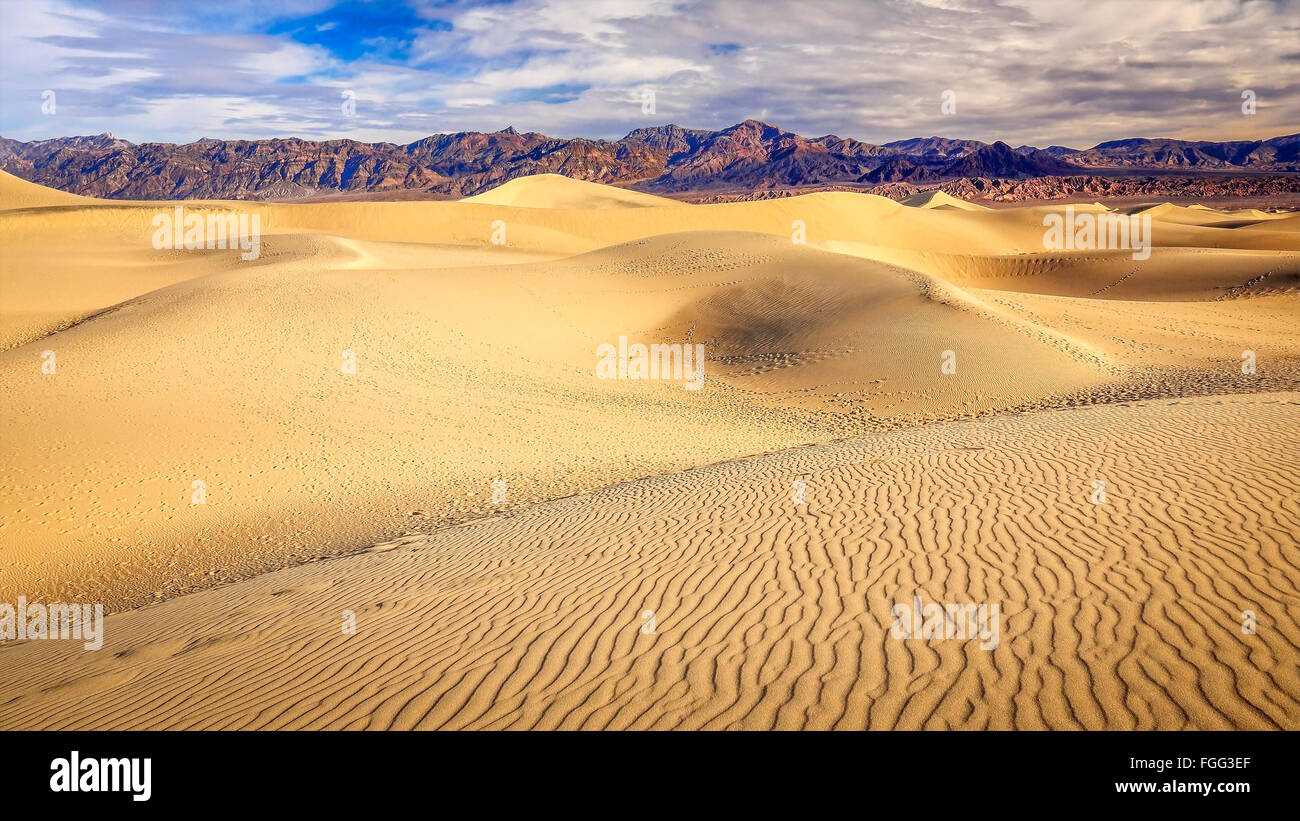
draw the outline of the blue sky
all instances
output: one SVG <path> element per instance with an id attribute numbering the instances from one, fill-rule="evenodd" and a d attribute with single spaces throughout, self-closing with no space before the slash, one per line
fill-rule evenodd
<path id="1" fill-rule="evenodd" d="M 1103 140 L 1135 135 L 1244 140 L 1300 131 L 1300 0 L 1094 0 L 1085 4 L 1052 0 L 766 0 L 409 0 L 212 0 L 206 3 L 139 0 L 7 0 L 0 4 L 0 135 L 24 140 L 110 131 L 133 142 L 297 136 L 405 143 L 434 133 L 514 127 L 559 136 L 619 137 L 634 128 L 671 122 L 697 128 L 719 128 L 747 118 L 762 119 L 809 136 L 832 133 L 876 142 L 930 135 L 1087 147 Z M 1242 114 L 1241 92 L 1255 93 L 1256 114 Z M 955 93 L 955 113 L 940 109 L 945 90 Z"/>

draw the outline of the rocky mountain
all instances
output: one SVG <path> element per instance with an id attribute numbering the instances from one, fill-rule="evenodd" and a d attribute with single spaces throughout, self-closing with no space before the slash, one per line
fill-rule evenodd
<path id="1" fill-rule="evenodd" d="M 1078 174 L 1079 167 L 1045 152 L 1018 153 L 1005 143 L 999 141 L 989 145 L 985 145 L 958 156 L 944 166 L 940 173 L 941 178 L 987 177 L 1003 179 L 1016 179 L 1057 174 Z"/>
<path id="2" fill-rule="evenodd" d="M 1040 149 L 1033 146 L 1023 145 L 1015 149 L 1016 152 L 1026 154 L 1033 154 L 1041 152 L 1054 157 L 1061 157 L 1080 153 L 1080 150 L 1066 147 L 1053 145 Z"/>
<path id="3" fill-rule="evenodd" d="M 756 192 L 831 185 L 870 186 L 895 183 L 921 184 L 955 180 L 1030 180 L 1083 174 L 1124 174 L 1139 170 L 1300 172 L 1300 134 L 1266 140 L 1217 143 L 1156 139 L 1113 140 L 1083 151 L 1056 146 L 1045 149 L 930 136 L 878 145 L 832 135 L 810 139 L 763 122 L 748 120 L 717 132 L 671 125 L 637 129 L 618 140 L 565 139 L 511 129 L 491 133 L 465 132 L 430 136 L 406 145 L 336 140 L 273 139 L 256 141 L 203 139 L 189 144 L 131 143 L 108 134 L 21 142 L 0 137 L 0 168 L 22 178 L 61 190 L 99 197 L 138 199 L 224 198 L 256 199 L 395 192 L 463 198 L 517 177 L 545 172 L 665 194 L 745 190 Z"/>
<path id="4" fill-rule="evenodd" d="M 959 140 L 934 136 L 927 138 L 915 138 L 887 143 L 883 147 L 908 156 L 920 158 L 926 161 L 937 163 L 946 163 L 982 148 L 986 144 L 973 140 Z"/>
<path id="5" fill-rule="evenodd" d="M 1261 141 L 1197 142 L 1167 139 L 1130 139 L 1104 142 L 1091 149 L 1069 155 L 1070 161 L 1086 166 L 1134 168 L 1289 170 L 1300 170 L 1300 133 Z"/>

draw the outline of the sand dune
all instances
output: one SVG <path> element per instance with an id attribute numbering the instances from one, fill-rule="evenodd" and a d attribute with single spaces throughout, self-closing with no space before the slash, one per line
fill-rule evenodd
<path id="1" fill-rule="evenodd" d="M 1122 210 L 1132 214 L 1144 214 L 1165 223 L 1201 226 L 1212 226 L 1238 222 L 1243 218 L 1267 221 L 1286 217 L 1281 214 L 1270 214 L 1254 209 L 1231 211 L 1222 211 L 1201 205 L 1179 206 L 1167 202 L 1152 206 L 1139 206 Z"/>
<path id="2" fill-rule="evenodd" d="M 926 254 L 911 263 L 959 286 L 1110 300 L 1171 301 L 1202 301 L 1237 296 L 1295 292 L 1300 286 L 1300 253 L 1285 251 L 1185 248 L 1169 248 L 1156 250 L 1148 260 L 1136 260 L 1127 251 L 1082 251 L 994 256 L 947 254 Z"/>
<path id="3" fill-rule="evenodd" d="M 922 191 L 900 200 L 901 204 L 914 207 L 931 209 L 938 208 L 950 208 L 969 211 L 977 211 L 988 210 L 986 207 L 964 201 L 937 189 Z"/>
<path id="4" fill-rule="evenodd" d="M 1295 681 L 1272 671 L 1294 648 L 1259 634 L 1266 654 L 1243 655 L 1204 614 L 1240 604 L 1202 578 L 1224 579 L 1280 624 L 1294 590 L 1295 481 L 1287 466 L 1264 479 L 1294 432 L 1294 392 L 1300 385 L 1300 217 L 1151 206 L 1153 252 L 1044 250 L 1043 219 L 1061 205 L 989 210 L 934 195 L 905 203 L 843 191 L 755 202 L 692 205 L 553 176 L 519 179 L 465 202 L 191 203 L 106 202 L 56 193 L 0 175 L 0 420 L 0 601 L 102 601 L 115 613 L 116 650 L 77 659 L 40 642 L 0 647 L 0 680 L 31 654 L 44 672 L 0 704 L 0 726 L 787 726 L 1294 726 Z M 950 570 L 979 567 L 1022 635 L 978 662 L 960 651 L 922 657 L 875 639 L 859 611 L 826 598 L 826 580 L 875 602 L 905 582 L 941 594 L 938 555 Z M 766 488 L 774 475 L 810 477 L 839 454 L 876 454 L 912 452 L 908 465 L 870 462 L 870 477 L 904 493 L 885 530 L 863 504 L 863 476 L 831 473 L 820 517 L 790 519 Z M 597 347 L 619 341 L 706 345 L 703 384 L 596 379 Z M 256 215 L 261 225 L 260 251 L 154 249 L 152 220 L 178 206 L 204 216 Z M 633 589 L 712 610 L 657 657 L 622 627 Z M 1097 463 L 1135 489 L 1122 526 L 1085 535 L 1098 513 L 1061 489 Z M 346 590 L 385 627 L 344 647 L 310 619 L 287 629 L 285 604 L 334 622 Z M 53 712 L 50 693 L 105 696 L 168 695 L 146 710 Z M 959 420 L 1013 462 L 946 462 L 930 449 L 968 436 Z M 1242 677 L 1240 693 L 1188 688 L 1225 668 Z M 387 619 L 414 612 L 434 618 L 410 644 Z M 1001 708 L 961 707 L 977 686 L 999 693 Z M 399 541 L 398 550 L 266 573 Z M 175 638 L 177 619 L 209 625 L 196 646 Z M 1087 602 L 1035 600 L 1050 579 Z M 955 508 L 937 508 L 919 494 L 942 479 Z M 1210 491 L 1229 499 L 1194 527 L 1179 517 L 1206 508 Z M 927 691 L 937 681 L 962 694 L 924 711 Z M 1043 630 L 1073 637 L 1046 661 Z M 1161 403 L 1063 411 L 1085 405 L 1160 399 Z M 935 536 L 937 515 L 964 529 Z M 279 578 L 310 580 L 277 597 Z"/>
<path id="5" fill-rule="evenodd" d="M 90 654 L 54 641 L 0 649 L 0 727 L 208 729 L 549 728 L 1300 729 L 1299 512 L 1295 450 L 1300 444 L 1300 393 L 1129 404 L 939 425 L 691 470 L 379 545 L 357 556 L 296 568 L 109 618 L 104 649 Z M 891 607 L 918 595 L 930 602 L 999 603 L 997 645 L 984 650 L 976 639 L 893 639 Z M 1109 487 L 1104 505 L 1090 500 L 1097 478 Z M 1243 610 L 1256 614 L 1257 633 L 1243 634 Z M 356 634 L 341 631 L 345 610 L 356 614 Z M 794 482 L 805 482 L 805 504 L 792 503 Z M 641 631 L 653 611 L 653 635 Z"/>
<path id="6" fill-rule="evenodd" d="M 553 174 L 543 174 L 514 179 L 481 194 L 465 198 L 463 202 L 545 209 L 595 209 L 633 207 L 659 207 L 681 205 L 677 201 L 643 193 L 579 180 Z"/>
<path id="7" fill-rule="evenodd" d="M 19 425 L 6 437 L 6 541 L 18 550 L 9 583 L 47 595 L 93 594 L 117 606 L 278 565 L 444 520 L 489 513 L 491 482 L 504 477 L 514 505 L 698 464 L 868 430 L 897 415 L 930 416 L 1016 406 L 1106 380 L 1085 347 L 932 290 L 934 283 L 878 263 L 829 254 L 760 235 L 684 234 L 547 263 L 424 270 L 328 268 L 320 255 L 187 279 L 0 355 L 0 374 L 13 389 L 0 404 L 9 419 L 42 419 L 41 424 Z M 597 345 L 620 337 L 698 341 L 710 346 L 709 390 L 690 393 L 677 384 L 604 383 L 593 378 Z M 945 349 L 960 357 L 956 375 L 940 374 Z M 39 370 L 43 350 L 57 353 L 57 375 Z M 194 481 L 206 483 L 206 504 L 190 504 Z M 344 350 L 356 356 L 357 374 L 341 373 Z M 316 322 L 318 315 L 347 318 L 344 325 Z M 1024 367 L 1006 367 L 1010 350 Z"/>
<path id="8" fill-rule="evenodd" d="M 24 180 L 0 170 L 0 210 L 12 210 L 30 208 L 85 205 L 95 203 L 94 199 L 49 188 Z"/>
<path id="9" fill-rule="evenodd" d="M 163 204 L 89 202 L 82 208 L 25 209 L 0 216 L 5 242 L 2 377 L 11 388 L 0 402 L 8 424 L 1 531 L 13 558 L 0 583 L 44 596 L 93 596 L 119 608 L 492 511 L 490 484 L 503 478 L 512 507 L 702 463 L 936 419 L 1149 395 L 1294 387 L 1299 354 L 1293 326 L 1297 253 L 1163 248 L 1139 265 L 1122 252 L 988 256 L 1041 230 L 1041 208 L 945 214 L 863 195 L 827 194 L 756 203 L 601 210 L 599 219 L 540 207 L 601 186 L 543 177 L 509 184 L 535 198 L 529 209 L 474 203 L 342 203 L 293 206 L 208 202 L 184 205 L 202 214 L 252 210 L 267 227 L 258 260 L 242 261 L 237 250 L 159 251 L 144 243 Z M 622 337 L 707 344 L 709 389 L 695 394 L 665 383 L 607 383 L 592 379 L 596 346 Z M 506 216 L 507 245 L 485 242 L 490 216 Z M 786 229 L 797 214 L 807 218 L 808 245 L 793 244 Z M 912 249 L 936 230 L 948 239 L 947 253 Z M 1259 373 L 1247 377 L 1237 367 L 1246 348 L 1259 355 Z M 893 244 L 816 240 L 818 230 Z M 67 243 L 63 233 L 93 232 L 97 243 Z M 191 505 L 196 480 L 210 492 L 204 506 Z M 57 375 L 41 371 L 45 351 L 57 356 Z M 357 374 L 341 373 L 345 351 L 357 358 Z M 737 232 L 720 227 L 748 221 L 765 230 Z M 616 223 L 633 209 L 648 223 Z M 1238 305 L 1240 295 L 1280 294 Z M 348 225 L 358 237 L 323 232 Z"/>

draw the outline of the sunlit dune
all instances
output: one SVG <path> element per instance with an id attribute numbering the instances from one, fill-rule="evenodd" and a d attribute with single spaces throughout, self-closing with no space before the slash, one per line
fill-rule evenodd
<path id="1" fill-rule="evenodd" d="M 592 209 L 634 207 L 658 207 L 678 205 L 677 201 L 634 191 L 593 183 L 552 174 L 543 174 L 534 176 L 517 178 L 481 194 L 465 198 L 464 202 L 532 208 L 559 209 Z"/>
<path id="2" fill-rule="evenodd" d="M 932 209 L 937 208 L 949 208 L 969 211 L 988 210 L 984 207 L 964 201 L 954 197 L 938 189 L 920 192 L 901 200 L 901 204 L 915 207 Z"/>

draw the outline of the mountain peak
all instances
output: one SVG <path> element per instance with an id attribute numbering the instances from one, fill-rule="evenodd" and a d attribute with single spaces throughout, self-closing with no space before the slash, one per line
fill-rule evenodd
<path id="1" fill-rule="evenodd" d="M 729 131 L 734 131 L 742 129 L 763 132 L 788 133 L 779 127 L 773 124 L 751 118 L 743 121 L 723 130 L 724 132 Z"/>

